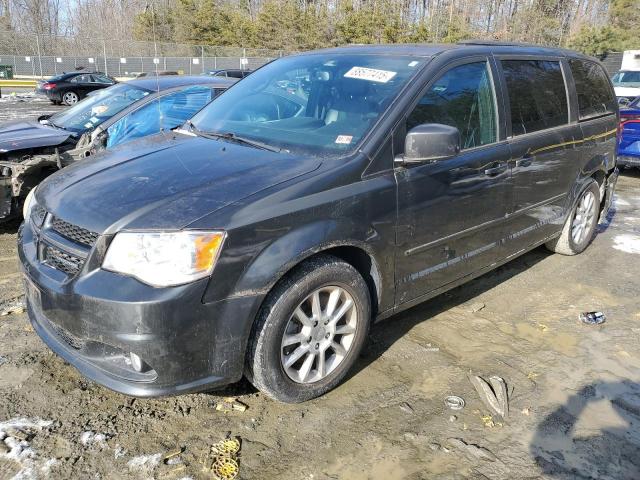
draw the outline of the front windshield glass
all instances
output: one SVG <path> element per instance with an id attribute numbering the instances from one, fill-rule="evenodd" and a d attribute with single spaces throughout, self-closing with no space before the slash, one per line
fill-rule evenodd
<path id="1" fill-rule="evenodd" d="M 421 57 L 356 54 L 312 54 L 283 58 L 267 65 L 248 76 L 198 113 L 191 121 L 197 130 L 208 133 L 229 134 L 260 142 L 279 149 L 322 155 L 342 154 L 354 148 L 405 85 L 428 59 Z"/>
<path id="2" fill-rule="evenodd" d="M 105 89 L 100 90 L 69 108 L 50 117 L 47 121 L 54 125 L 76 133 L 83 133 L 94 128 L 121 111 L 128 106 L 152 92 L 125 83 L 121 83 Z"/>

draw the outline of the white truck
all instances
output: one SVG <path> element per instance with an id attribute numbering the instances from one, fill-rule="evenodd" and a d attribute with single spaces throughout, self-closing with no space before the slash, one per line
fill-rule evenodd
<path id="1" fill-rule="evenodd" d="M 621 70 L 614 75 L 612 79 L 616 95 L 619 100 L 630 101 L 640 96 L 640 50 L 630 50 L 624 52 L 622 61 Z"/>

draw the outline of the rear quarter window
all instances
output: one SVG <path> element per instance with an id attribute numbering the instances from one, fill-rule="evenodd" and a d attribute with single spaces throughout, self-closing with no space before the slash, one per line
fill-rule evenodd
<path id="1" fill-rule="evenodd" d="M 502 66 L 507 86 L 511 116 L 512 135 L 515 136 L 555 127 L 568 123 L 568 104 L 564 78 L 559 61 L 539 60 L 502 60 Z"/>
<path id="2" fill-rule="evenodd" d="M 593 62 L 578 60 L 569 60 L 570 69 L 574 80 L 578 100 L 579 114 L 579 119 L 583 120 L 592 117 L 611 113 L 615 113 L 617 104 L 615 96 L 607 77 L 601 66 Z"/>

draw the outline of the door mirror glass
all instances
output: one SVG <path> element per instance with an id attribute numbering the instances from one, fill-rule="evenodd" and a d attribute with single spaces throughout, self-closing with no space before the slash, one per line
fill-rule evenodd
<path id="1" fill-rule="evenodd" d="M 401 160 L 404 163 L 415 163 L 430 162 L 447 159 L 456 156 L 459 152 L 461 147 L 460 134 L 458 128 L 452 126 L 440 124 L 423 124 L 415 127 L 409 131 L 405 139 L 405 153 Z"/>

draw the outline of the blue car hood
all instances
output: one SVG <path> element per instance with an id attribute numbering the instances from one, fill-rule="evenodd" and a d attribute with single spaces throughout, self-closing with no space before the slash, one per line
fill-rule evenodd
<path id="1" fill-rule="evenodd" d="M 259 191 L 314 170 L 322 163 L 317 159 L 272 152 L 234 143 L 170 133 L 154 135 L 116 147 L 65 168 L 46 179 L 37 189 L 36 201 L 59 218 L 98 233 L 111 233 L 124 229 L 179 229 L 210 213 Z M 224 226 L 211 225 L 212 229 Z"/>
<path id="2" fill-rule="evenodd" d="M 0 124 L 0 152 L 9 152 L 27 149 L 55 146 L 60 144 L 67 140 L 73 133 L 57 128 L 43 125 L 36 121 L 18 121 Z"/>

